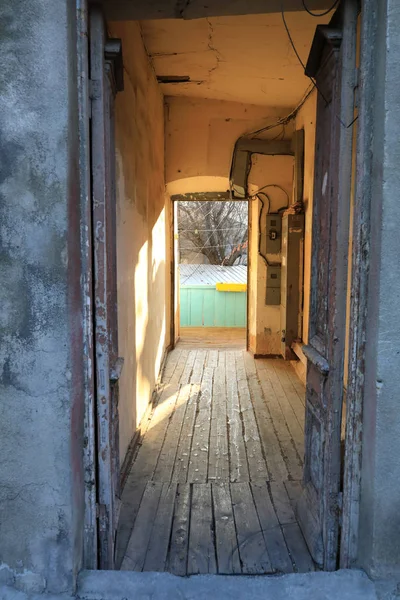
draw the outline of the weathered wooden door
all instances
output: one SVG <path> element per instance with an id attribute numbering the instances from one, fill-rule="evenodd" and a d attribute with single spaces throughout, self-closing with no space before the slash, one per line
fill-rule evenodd
<path id="1" fill-rule="evenodd" d="M 341 462 L 341 428 L 343 393 L 343 374 L 346 327 L 346 298 L 351 176 L 352 132 L 355 74 L 355 42 L 357 11 L 356 3 L 346 0 L 329 26 L 318 26 L 307 66 L 307 74 L 315 78 L 318 89 L 313 207 L 312 246 L 312 269 L 310 303 L 309 342 L 303 349 L 307 359 L 305 450 L 303 493 L 297 507 L 300 523 L 314 560 L 327 570 L 333 570 L 337 567 L 339 526 L 341 505 L 340 476 Z"/>
<path id="2" fill-rule="evenodd" d="M 114 128 L 114 99 L 116 92 L 123 88 L 123 79 L 121 44 L 119 40 L 108 39 L 102 12 L 96 5 L 90 8 L 90 74 L 91 122 L 92 213 L 94 273 L 94 319 L 97 425 L 97 495 L 99 558 L 99 569 L 110 569 L 114 568 L 114 555 L 115 537 L 120 505 L 120 493 L 118 391 L 118 382 L 124 360 L 118 356 L 116 253 L 116 206 Z"/>

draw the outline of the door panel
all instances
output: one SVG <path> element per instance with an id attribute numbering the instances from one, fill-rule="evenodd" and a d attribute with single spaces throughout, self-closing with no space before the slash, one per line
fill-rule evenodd
<path id="1" fill-rule="evenodd" d="M 92 110 L 91 123 L 92 210 L 94 282 L 94 324 L 97 422 L 97 453 L 98 475 L 97 490 L 99 565 L 100 569 L 112 569 L 114 565 L 115 534 L 117 526 L 119 510 L 119 429 L 118 406 L 118 384 L 123 362 L 118 356 L 116 255 L 116 218 L 114 128 L 114 96 L 121 87 L 121 69 L 122 63 L 120 41 L 108 40 L 103 16 L 100 8 L 92 7 L 90 13 L 90 93 Z"/>
<path id="2" fill-rule="evenodd" d="M 350 124 L 354 108 L 355 55 L 348 51 L 356 32 L 357 5 L 353 0 L 343 3 L 330 26 L 318 26 L 307 66 L 307 74 L 315 78 L 318 90 L 316 132 L 313 210 L 309 342 L 303 349 L 307 359 L 305 438 L 305 454 L 303 484 L 303 492 L 297 507 L 299 521 L 314 560 L 328 571 L 337 567 L 339 520 L 340 516 L 341 420 L 343 396 L 343 368 L 346 316 L 346 297 L 351 173 L 346 166 L 351 163 L 352 136 Z"/>

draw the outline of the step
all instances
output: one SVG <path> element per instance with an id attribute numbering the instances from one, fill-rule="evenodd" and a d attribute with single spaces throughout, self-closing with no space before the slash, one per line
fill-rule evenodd
<path id="1" fill-rule="evenodd" d="M 342 570 L 333 573 L 319 572 L 278 576 L 240 576 L 198 575 L 184 578 L 165 573 L 117 571 L 87 571 L 80 574 L 78 583 L 77 598 L 84 600 L 209 600 L 215 599 L 220 600 L 368 600 L 377 600 L 375 585 L 363 572 L 356 570 Z"/>

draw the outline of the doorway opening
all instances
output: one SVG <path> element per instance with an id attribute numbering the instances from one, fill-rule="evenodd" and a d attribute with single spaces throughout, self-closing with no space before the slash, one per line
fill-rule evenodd
<path id="1" fill-rule="evenodd" d="M 177 248 L 174 254 L 179 259 L 175 266 L 176 293 L 178 305 L 177 313 L 179 346 L 242 349 L 246 349 L 247 329 L 248 236 L 248 201 L 200 199 L 201 200 L 176 200 L 176 233 L 174 237 Z M 205 198 L 210 198 L 212 194 L 206 194 Z M 196 198 L 196 194 L 191 194 L 192 198 Z"/>
<path id="2" fill-rule="evenodd" d="M 345 135 L 336 116 L 344 111 L 349 122 L 352 105 L 342 106 L 341 74 L 345 53 L 340 44 L 353 44 L 353 17 L 343 5 L 331 25 L 315 29 L 315 18 L 303 12 L 291 16 L 292 28 L 303 41 L 303 53 L 311 52 L 307 68 L 316 85 L 305 79 L 297 64 L 286 64 L 288 38 L 280 14 L 183 20 L 110 23 L 110 32 L 123 43 L 127 91 L 119 94 L 115 103 L 117 272 L 119 346 L 126 365 L 118 374 L 117 412 L 111 414 L 112 435 L 119 435 L 123 485 L 121 512 L 115 512 L 111 563 L 122 569 L 168 571 L 183 575 L 198 573 L 266 574 L 336 568 L 338 553 L 340 478 L 340 437 L 335 415 L 341 412 L 343 358 L 337 349 L 343 341 L 344 322 L 330 322 L 338 307 L 343 318 L 346 292 L 335 277 L 346 272 L 346 258 L 338 254 L 334 230 L 347 245 L 346 201 L 338 204 L 335 185 L 342 186 L 342 199 L 349 191 L 338 176 L 353 132 Z M 215 276 L 214 289 L 188 290 L 188 284 L 201 287 L 207 266 L 224 269 L 246 267 L 246 283 Z M 270 60 L 267 72 L 268 92 L 260 81 L 260 58 L 251 44 L 256 26 L 269 33 L 260 49 Z M 218 324 L 227 329 L 239 329 L 245 314 L 246 341 L 223 340 Z M 182 331 L 191 326 L 215 331 L 214 341 L 194 335 L 185 341 Z M 238 55 L 238 39 L 254 70 L 250 78 Z M 219 265 L 192 263 L 207 251 L 216 255 Z M 104 453 L 111 491 L 119 489 L 114 483 L 115 467 Z M 229 240 L 214 239 L 226 228 L 232 236 Z M 203 210 L 209 203 L 218 214 L 210 226 L 211 211 Z M 249 218 L 245 227 L 240 211 L 245 206 Z M 101 505 L 107 526 L 107 499 Z M 247 264 L 234 264 L 242 261 L 247 240 Z M 214 298 L 207 307 L 204 299 L 211 291 Z M 110 45 L 104 44 L 105 56 L 110 56 Z M 248 295 L 243 312 L 243 293 Z"/>

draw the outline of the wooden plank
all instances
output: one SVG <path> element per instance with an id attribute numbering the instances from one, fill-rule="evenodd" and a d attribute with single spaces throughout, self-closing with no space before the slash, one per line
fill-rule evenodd
<path id="1" fill-rule="evenodd" d="M 187 481 L 189 463 L 193 437 L 194 427 L 196 416 L 197 407 L 200 391 L 200 385 L 191 385 L 190 394 L 188 399 L 184 418 L 179 439 L 172 476 L 172 481 L 181 482 L 183 483 Z"/>
<path id="2" fill-rule="evenodd" d="M 303 461 L 304 455 L 304 427 L 302 428 L 283 388 L 280 380 L 275 369 L 275 364 L 279 361 L 273 360 L 262 360 L 259 367 L 264 369 L 274 391 L 274 397 L 271 396 L 271 405 L 276 411 L 277 419 L 281 422 L 281 416 L 279 413 L 279 407 L 283 418 L 283 422 L 289 431 L 301 461 Z"/>
<path id="3" fill-rule="evenodd" d="M 187 357 L 185 366 L 183 371 L 181 377 L 182 382 L 190 382 L 190 380 L 192 373 L 196 357 L 197 351 L 195 350 L 190 350 Z"/>
<path id="4" fill-rule="evenodd" d="M 284 484 L 283 482 L 271 482 L 270 487 L 273 504 L 279 521 L 281 525 L 296 522 L 296 519 L 292 505 Z"/>
<path id="5" fill-rule="evenodd" d="M 256 368 L 262 392 L 264 403 L 268 410 L 280 446 L 282 450 L 282 454 L 289 474 L 293 479 L 300 479 L 302 476 L 302 464 L 286 422 L 279 403 L 265 367 L 266 361 L 261 359 L 256 362 Z M 276 478 L 277 481 L 287 479 L 290 477 Z"/>
<path id="6" fill-rule="evenodd" d="M 236 378 L 235 357 L 233 352 L 226 352 L 226 372 L 227 394 L 227 413 L 229 429 L 228 431 L 229 437 L 230 469 L 230 481 L 237 482 L 249 481 L 250 477 L 244 440 L 239 400 L 238 386 Z"/>
<path id="7" fill-rule="evenodd" d="M 164 441 L 154 473 L 153 480 L 163 482 L 167 482 L 171 481 L 172 475 L 174 469 L 180 437 L 188 402 L 190 397 L 191 389 L 190 384 L 181 386 L 173 412 L 170 418 Z"/>
<path id="8" fill-rule="evenodd" d="M 153 413 L 150 424 L 143 438 L 142 444 L 139 450 L 136 458 L 132 466 L 131 474 L 134 479 L 151 479 L 157 464 L 168 426 L 170 416 L 174 408 L 178 395 L 179 387 L 167 384 L 161 392 L 157 405 Z"/>
<path id="9" fill-rule="evenodd" d="M 300 481 L 285 481 L 284 484 L 294 513 L 296 514 L 296 507 L 302 493 L 302 485 Z"/>
<path id="10" fill-rule="evenodd" d="M 152 532 L 154 520 L 156 516 L 163 486 L 162 484 L 153 482 L 148 482 L 146 486 L 135 523 L 123 561 L 121 566 L 121 570 L 128 570 L 141 571 L 144 565 L 147 551 Z"/>
<path id="11" fill-rule="evenodd" d="M 290 524 L 283 525 L 282 528 L 285 540 L 295 566 L 295 571 L 301 573 L 310 572 L 315 570 L 315 566 L 310 554 L 307 546 L 298 524 L 296 523 L 288 523 Z"/>
<path id="12" fill-rule="evenodd" d="M 268 472 L 266 462 L 264 457 L 256 419 L 247 380 L 242 353 L 235 353 L 236 363 L 236 370 L 240 378 L 238 381 L 238 390 L 244 433 L 244 438 L 250 476 L 251 480 L 255 481 L 260 479 L 264 481 L 268 479 Z"/>
<path id="13" fill-rule="evenodd" d="M 212 484 L 212 493 L 214 510 L 215 526 L 215 539 L 218 568 L 218 574 L 237 574 L 241 573 L 241 567 L 237 543 L 236 531 L 231 498 L 229 484 Z"/>
<path id="14" fill-rule="evenodd" d="M 199 350 L 196 352 L 196 356 L 194 364 L 190 381 L 193 384 L 200 384 L 203 376 L 203 372 L 206 355 L 206 350 Z"/>
<path id="15" fill-rule="evenodd" d="M 288 479 L 288 470 L 284 460 L 281 447 L 269 412 L 263 394 L 262 387 L 258 378 L 254 360 L 250 354 L 246 352 L 243 355 L 250 392 L 262 445 L 267 464 L 270 480 L 275 480 L 279 481 Z"/>
<path id="16" fill-rule="evenodd" d="M 116 540 L 116 568 L 120 569 L 130 539 L 147 481 L 145 480 L 135 481 L 129 478 L 128 479 L 123 490 L 121 510 L 118 525 Z"/>
<path id="17" fill-rule="evenodd" d="M 306 391 L 303 383 L 296 374 L 294 369 L 288 361 L 284 361 L 284 368 L 286 372 L 288 377 L 292 384 L 303 406 L 305 406 L 305 395 Z"/>
<path id="18" fill-rule="evenodd" d="M 206 483 L 208 474 L 208 460 L 212 394 L 213 374 L 213 369 L 202 366 L 202 376 L 196 372 L 195 379 L 200 378 L 201 382 L 197 416 L 195 421 L 188 470 L 188 482 Z M 205 354 L 201 360 L 204 365 Z"/>
<path id="19" fill-rule="evenodd" d="M 265 542 L 273 570 L 279 573 L 290 573 L 294 571 L 293 565 L 286 545 L 282 531 L 279 525 L 278 519 L 271 501 L 267 486 L 267 484 L 258 484 L 252 483 L 251 486 L 253 497 Z"/>
<path id="20" fill-rule="evenodd" d="M 171 377 L 170 382 L 172 384 L 176 384 L 182 382 L 182 376 L 185 371 L 186 366 L 188 359 L 190 353 L 186 350 L 182 350 L 178 361 Z M 187 382 L 187 380 L 183 380 L 183 381 Z M 163 380 L 164 382 L 164 377 Z"/>
<path id="21" fill-rule="evenodd" d="M 286 361 L 274 360 L 272 364 L 282 387 L 296 417 L 302 431 L 304 432 L 305 410 L 304 405 L 301 401 L 298 394 L 291 381 L 284 363 Z"/>
<path id="22" fill-rule="evenodd" d="M 226 393 L 225 370 L 223 366 L 217 366 L 214 370 L 213 392 L 211 412 L 210 441 L 209 455 L 208 476 L 208 481 L 229 481 L 229 458 L 228 441 L 227 418 L 227 404 Z"/>
<path id="23" fill-rule="evenodd" d="M 167 357 L 162 375 L 162 382 L 169 382 L 174 372 L 180 358 L 180 357 L 184 351 L 179 348 L 175 348 L 169 352 Z"/>
<path id="24" fill-rule="evenodd" d="M 273 569 L 271 564 L 257 512 L 254 503 L 249 483 L 231 483 L 231 494 L 236 526 L 238 547 L 242 565 L 242 572 L 246 574 L 253 574 L 272 573 Z"/>
<path id="25" fill-rule="evenodd" d="M 171 545 L 168 560 L 168 571 L 174 575 L 183 576 L 187 575 L 188 546 L 189 540 L 190 507 L 191 501 L 191 493 L 190 484 L 178 484 L 175 512 L 173 519 L 171 539 Z"/>
<path id="26" fill-rule="evenodd" d="M 207 353 L 206 362 L 206 366 L 210 367 L 211 368 L 216 368 L 218 364 L 218 350 L 209 350 Z"/>
<path id="27" fill-rule="evenodd" d="M 192 489 L 192 495 L 190 525 L 189 549 L 188 554 L 188 574 L 204 574 L 217 572 L 214 542 L 211 488 L 211 484 L 193 484 Z"/>
<path id="28" fill-rule="evenodd" d="M 247 381 L 247 376 L 243 357 L 244 355 L 244 351 L 237 351 L 233 354 L 235 354 L 236 372 L 236 377 L 238 382 L 243 381 Z"/>
<path id="29" fill-rule="evenodd" d="M 177 484 L 164 483 L 162 487 L 162 491 L 149 542 L 143 569 L 145 571 L 155 571 L 159 572 L 164 571 L 166 563 L 169 546 L 176 494 L 177 488 Z"/>
<path id="30" fill-rule="evenodd" d="M 182 327 L 180 330 L 180 339 L 177 346 L 179 348 L 197 348 L 213 350 L 223 349 L 244 349 L 246 346 L 246 329 L 242 328 L 200 327 L 196 328 L 188 327 Z"/>

